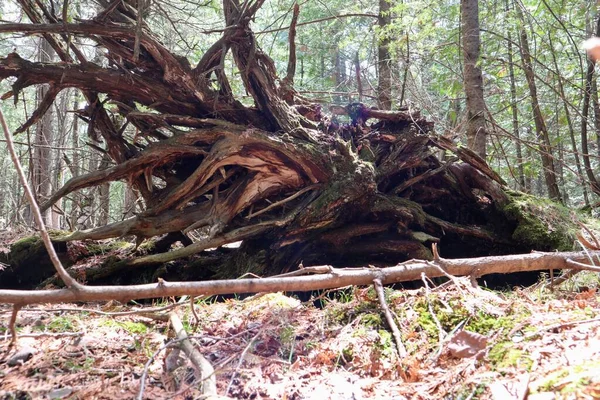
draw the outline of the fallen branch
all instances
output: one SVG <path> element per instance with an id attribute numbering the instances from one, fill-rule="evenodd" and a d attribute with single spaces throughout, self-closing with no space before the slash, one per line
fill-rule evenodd
<path id="1" fill-rule="evenodd" d="M 465 259 L 440 259 L 436 261 L 412 260 L 389 268 L 360 268 L 334 269 L 329 273 L 307 276 L 237 279 L 196 282 L 170 282 L 164 281 L 152 284 L 113 286 L 86 286 L 77 292 L 68 289 L 50 290 L 0 290 L 0 303 L 17 304 L 55 303 L 116 300 L 124 302 L 135 299 L 178 296 L 187 295 L 192 296 L 243 293 L 276 292 L 281 291 L 306 291 L 336 288 L 352 285 L 371 285 L 374 279 L 379 278 L 383 284 L 388 284 L 421 279 L 422 274 L 430 278 L 444 276 L 448 274 L 456 276 L 480 276 L 493 273 L 508 273 L 554 269 L 572 269 L 567 260 L 582 263 L 589 262 L 590 258 L 600 260 L 600 251 L 589 252 L 537 253 L 517 255 L 485 257 Z"/>
<path id="2" fill-rule="evenodd" d="M 214 371 L 214 369 L 208 360 L 195 348 L 194 344 L 190 341 L 181 321 L 175 312 L 171 312 L 169 315 L 169 319 L 178 340 L 180 340 L 178 344 L 183 351 L 197 369 L 200 374 L 202 382 L 201 381 L 202 393 L 205 395 L 216 395 L 216 377 Z"/>
<path id="3" fill-rule="evenodd" d="M 406 349 L 402 342 L 401 337 L 401 333 L 387 304 L 385 298 L 385 294 L 384 289 L 382 283 L 379 279 L 374 279 L 373 282 L 376 293 L 379 300 L 380 306 L 384 312 L 385 317 L 392 332 L 397 348 L 397 352 L 401 362 L 406 357 L 407 353 Z"/>

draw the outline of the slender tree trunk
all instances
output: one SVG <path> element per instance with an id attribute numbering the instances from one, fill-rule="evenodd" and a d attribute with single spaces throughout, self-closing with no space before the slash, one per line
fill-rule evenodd
<path id="1" fill-rule="evenodd" d="M 362 102 L 363 98 L 363 91 L 361 75 L 361 70 L 360 65 L 359 54 L 357 51 L 355 55 L 354 65 L 355 69 L 356 83 L 358 95 L 358 102 Z"/>
<path id="2" fill-rule="evenodd" d="M 585 77 L 584 95 L 582 109 L 581 134 L 582 155 L 584 167 L 592 191 L 598 195 L 600 195 L 600 184 L 597 180 L 591 165 L 588 141 L 588 132 L 589 114 L 590 102 L 592 95 L 592 84 L 594 77 L 595 61 L 588 57 L 587 64 L 587 69 Z M 600 18 L 597 18 L 594 33 L 596 36 L 600 35 Z"/>
<path id="3" fill-rule="evenodd" d="M 345 82 L 346 78 L 345 71 L 345 62 L 338 46 L 335 51 L 334 66 L 335 66 L 334 71 L 334 79 L 335 83 L 336 91 L 339 91 L 341 87 Z M 340 95 L 335 95 L 334 98 L 337 103 L 341 103 L 344 101 Z"/>
<path id="4" fill-rule="evenodd" d="M 391 21 L 390 4 L 389 0 L 379 0 L 379 12 L 378 23 L 380 31 L 380 36 L 378 44 L 378 107 L 385 110 L 390 110 L 392 106 L 392 85 L 391 62 L 391 57 L 389 49 L 390 43 L 389 35 L 385 29 L 390 25 Z"/>
<path id="5" fill-rule="evenodd" d="M 532 178 L 531 167 L 525 173 L 525 192 L 529 193 L 533 193 Z M 527 125 L 524 130 L 524 136 L 523 138 L 526 142 L 527 140 L 531 141 L 533 140 L 532 127 L 529 125 Z M 531 146 L 525 146 L 525 159 L 529 160 L 533 160 L 534 155 Z"/>
<path id="6" fill-rule="evenodd" d="M 136 209 L 136 204 L 137 196 L 133 189 L 129 186 L 127 184 L 124 188 L 123 199 L 123 213 L 122 211 L 123 220 L 134 216 Z"/>
<path id="7" fill-rule="evenodd" d="M 587 188 L 584 182 L 584 175 L 575 138 L 575 133 L 569 108 L 568 102 L 566 101 L 566 97 L 563 80 L 554 51 L 552 39 L 552 36 L 549 32 L 548 36 L 551 49 L 551 54 L 556 74 L 560 98 L 565 114 L 572 149 L 574 157 L 579 180 L 582 185 L 585 204 L 589 206 L 589 200 Z"/>
<path id="8" fill-rule="evenodd" d="M 12 210 L 10 218 L 10 224 L 14 226 L 20 222 L 21 218 L 20 214 L 21 206 L 20 201 L 23 197 L 21 191 L 21 187 L 19 184 L 18 176 L 15 172 L 13 175 L 12 173 L 11 186 L 9 187 L 16 188 L 14 196 L 11 200 L 11 208 Z"/>
<path id="9" fill-rule="evenodd" d="M 467 110 L 467 137 L 468 147 L 485 159 L 486 155 L 486 146 L 485 105 L 483 91 L 483 82 L 481 69 L 478 64 L 480 56 L 480 34 L 478 8 L 478 0 L 461 0 L 462 39 L 464 66 L 464 83 L 466 96 Z"/>
<path id="10" fill-rule="evenodd" d="M 99 186 L 99 215 L 98 219 L 97 224 L 101 225 L 105 225 L 109 223 L 110 205 L 110 183 L 105 183 Z M 105 153 L 100 162 L 98 169 L 103 170 L 109 168 L 110 164 L 110 158 L 108 154 L 109 153 Z"/>
<path id="11" fill-rule="evenodd" d="M 81 161 L 79 147 L 79 118 L 74 117 L 72 127 L 72 158 L 70 168 L 72 177 L 76 177 L 80 175 L 81 167 Z M 79 191 L 76 191 L 71 194 L 71 203 L 70 218 L 72 229 L 76 229 L 81 207 L 81 196 Z M 78 110 L 78 95 L 76 91 L 73 91 L 73 110 Z"/>
<path id="12" fill-rule="evenodd" d="M 523 159 L 519 126 L 518 111 L 517 102 L 516 85 L 514 67 L 514 56 L 512 32 L 511 27 L 507 25 L 507 45 L 508 61 L 510 85 L 512 118 L 513 134 L 515 138 L 515 146 L 517 157 L 517 170 L 518 172 L 517 181 L 520 190 L 525 191 L 525 181 L 523 163 Z M 506 2 L 506 10 L 509 10 L 508 0 Z"/>
<path id="13" fill-rule="evenodd" d="M 1 229 L 9 225 L 9 218 L 8 213 L 4 213 L 4 209 L 8 208 L 6 203 L 8 202 L 10 197 L 10 193 L 8 183 L 8 178 L 9 174 L 5 173 L 0 174 L 0 187 L 6 190 L 0 190 L 0 229 Z M 2 157 L 2 161 L 0 163 L 0 168 L 2 168 L 2 171 L 7 171 L 9 159 L 7 155 L 6 157 Z M 15 190 L 14 186 L 11 190 Z"/>
<path id="14" fill-rule="evenodd" d="M 53 141 L 53 111 L 51 106 L 46 113 L 39 121 L 36 125 L 31 170 L 32 187 L 39 203 L 45 202 L 48 198 L 50 194 L 51 184 L 51 153 L 50 146 Z M 54 51 L 46 39 L 41 39 L 38 51 L 38 59 L 42 62 L 48 62 L 52 61 Z M 47 86 L 39 86 L 36 94 L 38 106 L 41 103 L 49 89 Z M 44 220 L 47 224 L 50 211 L 47 210 L 43 214 Z M 27 212 L 28 223 L 33 223 L 33 215 L 29 212 Z"/>
<path id="15" fill-rule="evenodd" d="M 408 33 L 406 31 L 405 35 L 406 41 L 406 54 L 404 58 L 403 75 L 402 83 L 401 88 L 399 99 L 399 106 L 403 106 L 405 101 L 406 95 L 406 90 L 409 72 L 410 64 L 410 41 Z"/>
<path id="16" fill-rule="evenodd" d="M 548 191 L 548 195 L 552 199 L 560 201 L 562 198 L 558 187 L 551 144 L 546 124 L 540 108 L 537 93 L 537 88 L 532 63 L 527 34 L 524 25 L 524 17 L 519 5 L 515 7 L 520 23 L 520 50 L 523 67 L 530 93 L 536 133 L 540 148 L 540 152 L 546 186 Z"/>
<path id="17" fill-rule="evenodd" d="M 600 105 L 598 93 L 597 77 L 595 75 L 592 80 L 592 104 L 594 111 L 594 124 L 596 135 L 596 139 L 597 155 L 600 156 Z"/>
<path id="18" fill-rule="evenodd" d="M 64 147 L 67 142 L 68 130 L 68 103 L 71 98 L 69 89 L 58 96 L 55 103 L 57 113 L 56 118 L 56 125 L 57 127 L 54 140 L 55 145 L 53 161 L 53 171 L 51 185 L 53 193 L 64 185 Z M 49 216 L 50 222 L 49 226 L 55 229 L 63 229 L 65 215 L 63 213 L 65 200 L 61 199 L 57 204 L 58 208 L 61 212 L 53 208 Z"/>

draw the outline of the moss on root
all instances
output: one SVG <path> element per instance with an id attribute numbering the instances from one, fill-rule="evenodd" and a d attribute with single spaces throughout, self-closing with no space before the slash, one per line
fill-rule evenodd
<path id="1" fill-rule="evenodd" d="M 575 221 L 579 218 L 575 213 L 563 206 L 550 200 L 515 191 L 506 191 L 511 200 L 503 209 L 506 217 L 516 222 L 517 226 L 513 233 L 512 238 L 525 246 L 538 250 L 547 251 L 569 251 L 574 249 L 575 232 L 578 228 Z"/>

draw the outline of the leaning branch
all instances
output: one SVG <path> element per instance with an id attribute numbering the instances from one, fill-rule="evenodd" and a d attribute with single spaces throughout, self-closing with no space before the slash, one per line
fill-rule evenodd
<path id="1" fill-rule="evenodd" d="M 0 110 L 0 121 L 5 137 L 8 149 L 18 174 L 19 179 L 24 188 L 26 196 L 30 204 L 32 213 L 40 231 L 40 235 L 49 254 L 50 259 L 58 274 L 62 280 L 72 293 L 76 293 L 76 291 L 81 289 L 83 286 L 67 273 L 57 255 L 45 226 L 41 213 L 34 195 L 28 183 L 17 155 L 12 142 L 12 138 L 5 120 L 2 110 Z M 15 306 L 15 316 L 18 309 L 18 305 L 22 302 L 12 302 Z M 13 331 L 13 339 L 16 338 Z"/>

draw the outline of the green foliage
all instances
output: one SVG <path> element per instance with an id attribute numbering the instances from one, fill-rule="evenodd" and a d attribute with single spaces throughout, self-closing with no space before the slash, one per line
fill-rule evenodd
<path id="1" fill-rule="evenodd" d="M 581 390 L 591 383 L 597 376 L 597 371 L 600 370 L 600 361 L 587 361 L 581 364 L 562 368 L 550 374 L 531 391 L 534 393 L 548 392 L 559 393 L 562 398 L 582 398 L 586 396 L 581 394 Z"/>

